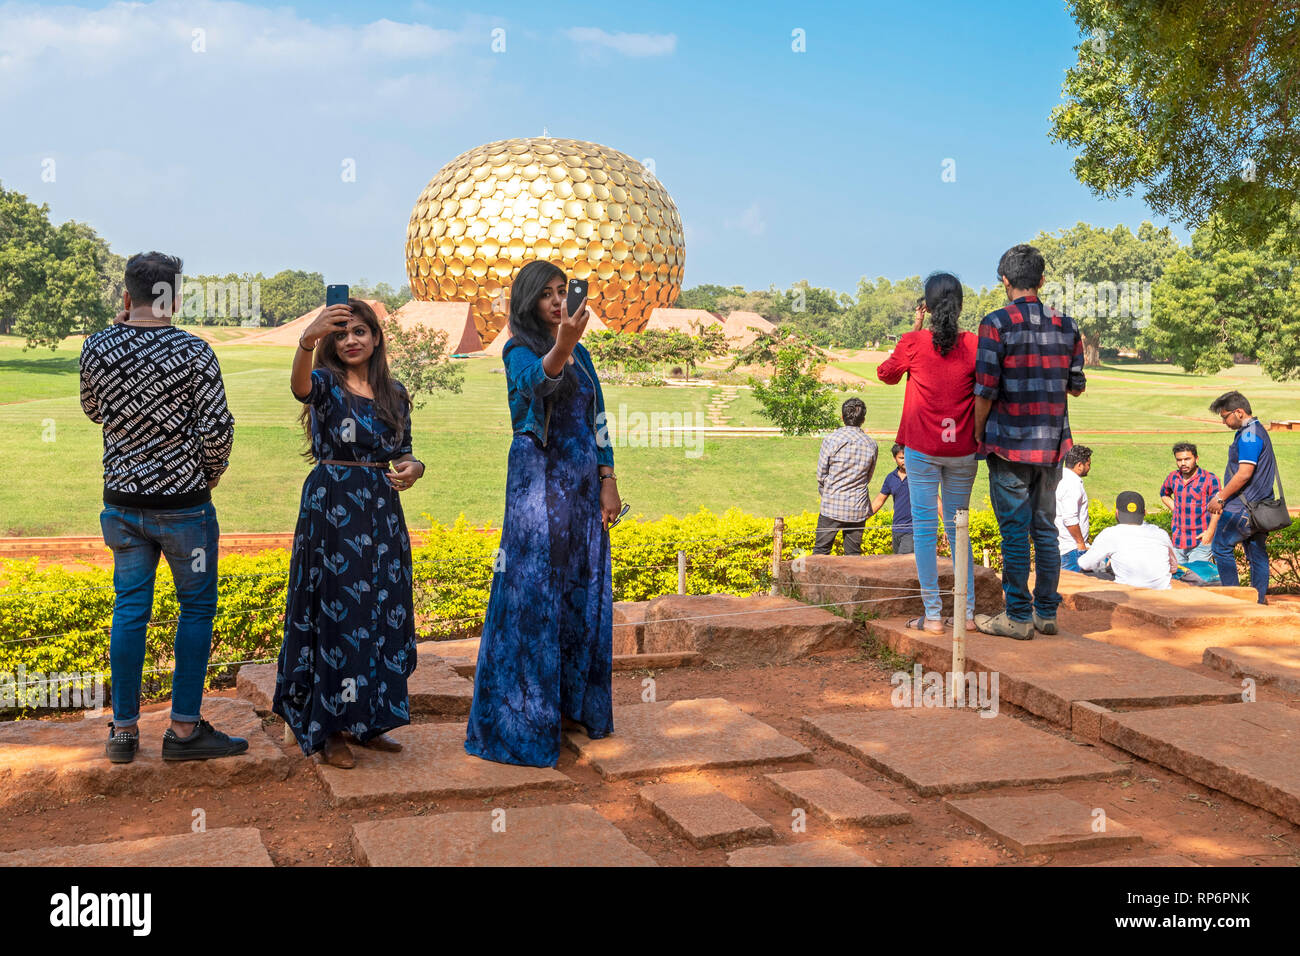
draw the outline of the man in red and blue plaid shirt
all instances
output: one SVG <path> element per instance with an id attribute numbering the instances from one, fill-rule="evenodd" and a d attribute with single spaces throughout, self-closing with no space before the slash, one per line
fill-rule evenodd
<path id="1" fill-rule="evenodd" d="M 1209 513 L 1208 505 L 1220 491 L 1220 483 L 1216 475 L 1199 468 L 1197 449 L 1193 443 L 1183 441 L 1173 446 L 1176 469 L 1167 476 L 1160 490 L 1161 502 L 1172 511 L 1172 538 L 1178 560 L 1182 565 L 1192 561 L 1213 561 L 1211 547 L 1220 515 Z"/>
<path id="2" fill-rule="evenodd" d="M 992 503 L 1001 531 L 1005 611 L 995 616 L 976 615 L 976 626 L 982 631 L 1023 640 L 1032 639 L 1035 629 L 1047 634 L 1056 633 L 1060 556 L 1055 524 L 1055 492 L 1063 456 L 1073 444 L 1068 421 L 1067 396 L 1080 396 L 1085 388 L 1082 338 L 1076 321 L 1042 304 L 1036 294 L 1042 285 L 1045 261 L 1038 249 L 1021 243 L 1004 253 L 997 268 L 1010 303 L 984 317 L 979 328 L 975 387 L 975 437 L 978 442 L 977 457 L 987 461 Z M 1032 597 L 1028 589 L 1029 544 L 1032 537 L 1035 557 L 1035 586 Z"/>

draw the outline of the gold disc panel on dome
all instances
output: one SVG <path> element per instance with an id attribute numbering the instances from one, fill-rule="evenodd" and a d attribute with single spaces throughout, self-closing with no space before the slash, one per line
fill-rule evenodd
<path id="1" fill-rule="evenodd" d="M 506 324 L 509 287 L 521 266 L 534 258 L 554 262 L 571 277 L 588 280 L 591 309 L 612 329 L 641 331 L 654 308 L 673 305 L 681 290 L 684 260 L 684 236 L 677 208 L 661 183 L 639 162 L 621 152 L 590 142 L 539 137 L 492 142 L 468 151 L 443 167 L 423 190 L 412 212 L 406 242 L 407 268 L 413 297 L 425 301 L 469 301 L 477 328 L 486 346 Z"/>

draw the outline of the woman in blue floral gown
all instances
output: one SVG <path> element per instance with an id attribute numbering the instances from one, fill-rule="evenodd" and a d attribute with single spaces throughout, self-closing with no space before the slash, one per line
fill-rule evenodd
<path id="1" fill-rule="evenodd" d="M 410 543 L 398 493 L 423 475 L 424 466 L 411 455 L 410 402 L 404 386 L 390 378 L 382 333 L 374 313 L 364 301 L 352 298 L 348 304 L 328 307 L 302 334 L 293 367 L 290 387 L 304 405 L 302 417 L 311 437 L 310 457 L 317 462 L 304 482 L 290 567 L 283 647 L 280 653 L 273 708 L 291 727 L 304 754 L 321 753 L 326 763 L 347 768 L 355 764 L 344 734 L 365 746 L 390 752 L 402 748 L 384 732 L 409 723 L 407 681 L 416 664 Z"/>
<path id="2" fill-rule="evenodd" d="M 538 260 L 523 267 L 512 284 L 509 323 L 513 336 L 503 351 L 514 437 L 509 450 L 505 518 L 479 651 L 465 750 L 492 761 L 531 766 L 556 766 L 563 726 L 580 726 L 593 740 L 612 733 L 612 578 L 608 527 L 621 508 L 601 389 L 588 351 L 578 342 L 590 314 L 584 303 L 575 316 L 567 315 L 565 274 L 556 266 Z"/>

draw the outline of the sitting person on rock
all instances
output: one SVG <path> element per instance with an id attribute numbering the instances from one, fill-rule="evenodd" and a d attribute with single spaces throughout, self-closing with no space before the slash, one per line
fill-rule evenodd
<path id="1" fill-rule="evenodd" d="M 1117 582 L 1135 587 L 1160 590 L 1170 589 L 1172 576 L 1179 568 L 1170 534 L 1155 525 L 1145 523 L 1145 504 L 1141 494 L 1126 490 L 1118 496 L 1116 504 L 1118 524 L 1105 529 L 1097 535 L 1091 547 L 1078 557 L 1080 569 L 1086 572 L 1097 571 L 1107 564 Z"/>

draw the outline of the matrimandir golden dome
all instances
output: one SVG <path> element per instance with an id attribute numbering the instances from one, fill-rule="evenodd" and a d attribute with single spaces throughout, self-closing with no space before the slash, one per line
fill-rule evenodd
<path id="1" fill-rule="evenodd" d="M 679 213 L 664 186 L 640 162 L 621 152 L 594 143 L 546 137 L 495 141 L 468 151 L 444 166 L 424 188 L 411 214 L 406 241 L 407 269 L 414 298 L 421 300 L 470 302 L 475 324 L 486 346 L 506 323 L 508 289 L 521 266 L 534 258 L 554 262 L 570 276 L 588 280 L 592 310 L 611 328 L 640 331 L 654 308 L 673 305 L 681 290 L 684 261 L 684 238 Z"/>

